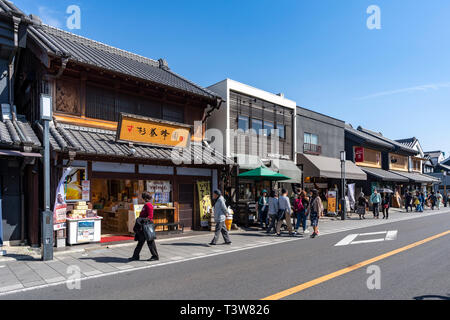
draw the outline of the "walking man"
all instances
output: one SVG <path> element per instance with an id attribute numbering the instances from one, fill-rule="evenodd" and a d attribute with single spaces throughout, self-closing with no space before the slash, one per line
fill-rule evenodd
<path id="1" fill-rule="evenodd" d="M 210 245 L 216 245 L 221 233 L 224 239 L 226 245 L 231 245 L 231 242 L 228 231 L 225 224 L 225 221 L 228 214 L 228 210 L 226 206 L 224 198 L 219 190 L 215 190 L 213 194 L 213 198 L 215 202 L 214 205 L 214 218 L 216 225 L 215 235 Z"/>
<path id="2" fill-rule="evenodd" d="M 283 215 L 286 222 L 288 228 L 289 234 L 291 237 L 293 234 L 292 219 L 291 221 L 292 210 L 290 202 L 290 200 L 287 195 L 289 193 L 284 189 L 283 188 L 281 197 L 279 199 L 279 208 L 280 214 L 281 212 L 280 218 L 277 224 L 276 231 L 278 236 L 281 236 L 281 228 L 283 221 Z"/>
<path id="3" fill-rule="evenodd" d="M 275 191 L 271 191 L 270 196 L 268 200 L 268 207 L 269 225 L 267 229 L 267 233 L 271 233 L 273 228 L 274 232 L 276 232 L 276 223 L 278 222 L 277 218 L 279 210 L 278 200 L 278 196 L 276 192 Z"/>
<path id="4" fill-rule="evenodd" d="M 375 219 L 379 219 L 379 209 L 381 201 L 381 195 L 377 192 L 376 188 L 370 198 L 370 202 L 372 203 L 373 207 L 373 214 Z"/>
<path id="5" fill-rule="evenodd" d="M 309 206 L 307 210 L 307 214 L 310 216 L 311 222 L 311 227 L 312 225 L 314 231 L 312 235 L 311 234 L 311 238 L 314 238 L 319 235 L 319 231 L 318 226 L 319 220 L 324 210 L 322 201 L 317 190 L 313 190 L 312 200 L 311 201 Z"/>

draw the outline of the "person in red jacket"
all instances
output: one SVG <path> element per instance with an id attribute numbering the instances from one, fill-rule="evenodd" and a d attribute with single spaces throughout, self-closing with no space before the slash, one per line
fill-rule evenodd
<path id="1" fill-rule="evenodd" d="M 140 253 L 146 241 L 145 236 L 141 224 L 139 227 L 139 221 L 146 219 L 150 220 L 153 224 L 153 220 L 154 212 L 153 214 L 152 196 L 147 192 L 142 193 L 142 197 L 145 202 L 145 204 L 142 210 L 138 219 L 134 230 L 136 234 L 135 239 L 138 243 L 133 255 L 129 260 L 134 261 L 139 260 Z M 159 257 L 156 246 L 155 241 L 151 240 L 146 242 L 151 252 L 152 256 L 148 261 L 158 261 Z"/>

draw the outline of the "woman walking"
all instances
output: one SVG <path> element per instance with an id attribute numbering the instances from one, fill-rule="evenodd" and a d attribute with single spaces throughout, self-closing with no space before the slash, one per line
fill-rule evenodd
<path id="1" fill-rule="evenodd" d="M 276 232 L 275 228 L 277 221 L 277 217 L 279 210 L 278 200 L 278 196 L 276 192 L 272 190 L 268 199 L 268 209 L 269 225 L 267 229 L 267 233 L 271 233 L 273 228 L 274 232 Z"/>
<path id="2" fill-rule="evenodd" d="M 389 219 L 389 211 L 391 200 L 391 199 L 389 195 L 390 194 L 384 193 L 382 200 L 383 215 L 383 219 Z"/>
<path id="3" fill-rule="evenodd" d="M 145 203 L 139 217 L 136 221 L 133 231 L 135 232 L 135 241 L 139 241 L 135 249 L 133 256 L 128 260 L 132 261 L 136 261 L 140 259 L 140 253 L 145 243 L 146 242 L 150 250 L 152 257 L 147 261 L 158 261 L 159 257 L 156 246 L 155 240 L 146 241 L 143 227 L 144 223 L 153 223 L 153 212 L 152 197 L 150 193 L 145 192 L 141 195 Z"/>
<path id="4" fill-rule="evenodd" d="M 309 206 L 309 201 L 304 191 L 302 191 L 299 198 L 300 202 L 299 207 L 297 222 L 296 227 L 296 233 L 298 233 L 300 226 L 301 225 L 303 229 L 303 235 L 309 232 L 307 228 L 307 210 Z"/>
<path id="5" fill-rule="evenodd" d="M 321 199 L 317 190 L 313 190 L 313 196 L 310 205 L 308 209 L 308 215 L 310 216 L 311 222 L 311 226 L 313 227 L 314 231 L 312 235 L 311 234 L 311 238 L 314 238 L 319 235 L 319 231 L 318 226 L 320 216 L 323 214 L 323 205 Z"/>
<path id="6" fill-rule="evenodd" d="M 365 219 L 366 209 L 367 211 L 368 205 L 368 201 L 365 197 L 364 193 L 362 192 L 361 192 L 358 199 L 357 204 L 357 213 L 359 216 L 360 220 Z"/>

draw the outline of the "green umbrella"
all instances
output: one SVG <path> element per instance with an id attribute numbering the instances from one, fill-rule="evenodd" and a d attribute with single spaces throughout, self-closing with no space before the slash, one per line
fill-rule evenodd
<path id="1" fill-rule="evenodd" d="M 258 181 L 279 181 L 290 180 L 291 178 L 285 176 L 279 173 L 273 171 L 265 167 L 261 167 L 256 169 L 243 173 L 239 175 L 239 178 L 243 178 Z"/>

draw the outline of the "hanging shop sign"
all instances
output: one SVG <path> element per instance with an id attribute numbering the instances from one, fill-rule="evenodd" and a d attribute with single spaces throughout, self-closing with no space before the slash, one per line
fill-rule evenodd
<path id="1" fill-rule="evenodd" d="M 182 148 L 187 147 L 190 139 L 191 126 L 149 118 L 126 114 L 121 114 L 118 125 L 116 141 L 121 142 L 129 142 L 146 145 L 172 147 L 177 147 Z"/>
<path id="2" fill-rule="evenodd" d="M 65 189 L 65 201 L 70 202 L 89 201 L 89 195 L 86 191 L 90 191 L 90 183 L 86 182 L 87 178 L 87 172 L 86 168 L 81 167 L 77 168 L 74 168 L 66 175 L 64 183 Z"/>
<path id="3" fill-rule="evenodd" d="M 62 177 L 59 182 L 56 192 L 56 196 L 54 208 L 53 213 L 53 217 L 54 229 L 55 231 L 59 230 L 66 229 L 67 210 L 65 182 L 67 178 L 73 170 L 72 168 L 66 168 L 63 173 Z"/>
<path id="4" fill-rule="evenodd" d="M 360 163 L 364 162 L 364 148 L 362 147 L 356 147 L 355 150 L 355 162 Z"/>
<path id="5" fill-rule="evenodd" d="M 208 227 L 211 215 L 210 213 L 212 209 L 211 194 L 210 182 L 206 181 L 198 181 L 197 186 L 199 194 L 199 199 L 200 217 L 201 227 Z"/>

